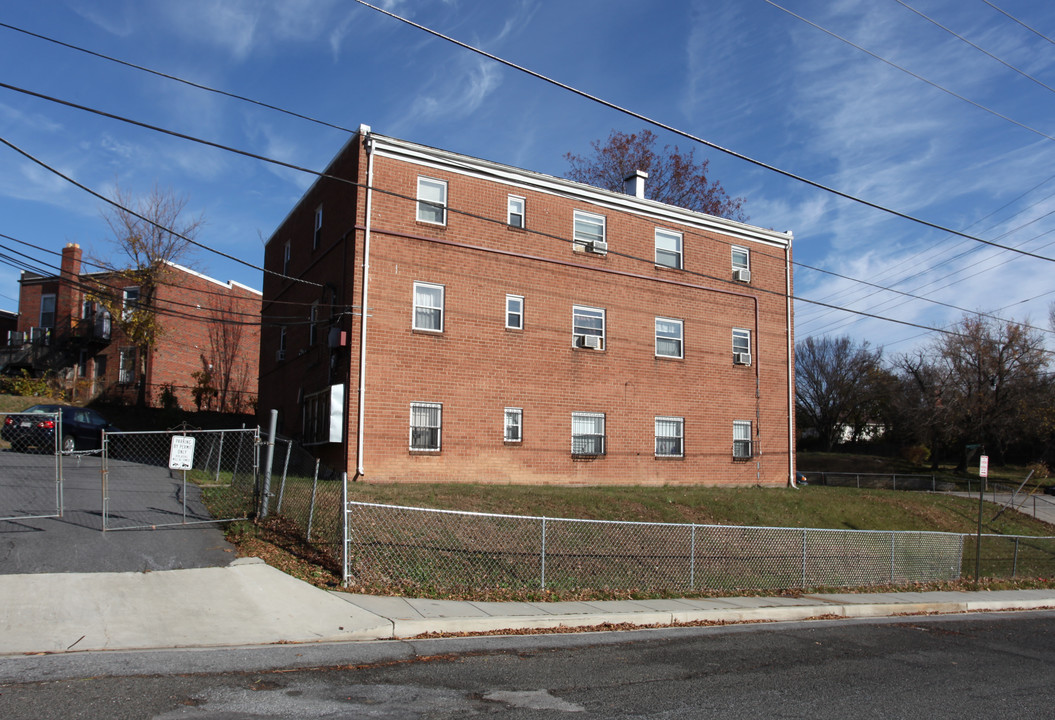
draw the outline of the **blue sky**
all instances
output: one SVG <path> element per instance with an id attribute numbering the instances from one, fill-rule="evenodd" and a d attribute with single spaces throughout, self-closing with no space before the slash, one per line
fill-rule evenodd
<path id="1" fill-rule="evenodd" d="M 1031 0 L 778 0 L 787 12 L 763 0 L 724 2 L 700 0 L 377 0 L 385 8 L 526 67 L 729 149 L 904 214 L 1048 257 L 1055 253 L 1055 114 L 1055 4 Z M 612 130 L 637 131 L 644 123 L 512 70 L 347 0 L 41 0 L 0 6 L 0 22 L 352 129 L 364 122 L 380 133 L 559 176 L 567 170 L 564 152 L 582 153 Z M 752 224 L 795 233 L 794 258 L 800 263 L 958 306 L 1047 327 L 1048 308 L 1055 299 L 1055 263 L 992 248 L 860 205 L 703 146 L 696 149 L 731 194 L 744 197 Z M 200 242 L 255 264 L 262 264 L 262 244 L 312 181 L 313 177 L 0 89 L 0 136 L 104 195 L 114 187 L 143 194 L 156 183 L 188 197 L 188 212 L 205 216 Z M 0 27 L 1 82 L 320 171 L 348 138 L 346 133 L 194 89 Z M 100 201 L 0 146 L 0 233 L 55 250 L 75 241 L 96 257 L 110 253 Z M 939 328 L 960 318 L 963 312 L 800 267 L 796 269 L 796 296 Z M 845 334 L 905 353 L 932 337 L 923 330 L 810 305 L 796 302 L 796 335 Z M 260 272 L 201 251 L 195 267 L 215 277 L 261 287 Z M 17 309 L 18 270 L 0 264 L 0 308 Z M 662 142 L 691 147 L 691 142 L 657 130 Z M 0 240 L 48 263 L 53 257 Z M 787 10 L 846 39 L 841 41 Z M 904 68 L 899 70 L 846 41 Z"/>

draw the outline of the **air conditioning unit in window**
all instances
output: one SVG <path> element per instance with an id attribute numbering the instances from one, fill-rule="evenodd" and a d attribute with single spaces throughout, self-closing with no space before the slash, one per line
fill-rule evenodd
<path id="1" fill-rule="evenodd" d="M 734 354 L 734 363 L 740 365 L 751 365 L 752 358 L 750 353 L 740 352 Z"/>
<path id="2" fill-rule="evenodd" d="M 734 269 L 733 274 L 734 280 L 739 282 L 748 283 L 751 281 L 751 274 L 750 270 L 746 269 Z"/>
<path id="3" fill-rule="evenodd" d="M 608 253 L 608 243 L 604 241 L 593 241 L 589 246 L 589 250 L 594 253 L 603 255 Z"/>
<path id="4" fill-rule="evenodd" d="M 280 362 L 285 360 L 286 355 L 286 351 L 284 349 L 276 350 L 276 362 Z"/>
<path id="5" fill-rule="evenodd" d="M 595 335 L 585 335 L 579 337 L 579 347 L 598 350 L 601 350 L 602 341 L 602 337 Z"/>

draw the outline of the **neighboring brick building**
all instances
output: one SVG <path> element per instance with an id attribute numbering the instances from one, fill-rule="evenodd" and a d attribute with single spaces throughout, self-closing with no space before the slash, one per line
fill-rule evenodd
<path id="1" fill-rule="evenodd" d="M 160 406 L 164 389 L 171 388 L 181 408 L 193 409 L 197 406 L 192 391 L 197 383 L 192 373 L 211 368 L 214 388 L 219 384 L 220 367 L 230 366 L 226 408 L 251 411 L 256 395 L 259 330 L 260 292 L 233 281 L 225 283 L 170 262 L 157 288 L 154 304 L 162 331 L 144 366 L 138 360 L 138 349 L 125 336 L 114 319 L 93 296 L 93 289 L 119 293 L 126 307 L 133 307 L 138 297 L 138 288 L 110 272 L 81 273 L 82 249 L 74 243 L 63 248 L 60 275 L 43 276 L 23 271 L 20 281 L 18 329 L 6 335 L 6 346 L 0 350 L 0 365 L 5 373 L 25 369 L 37 374 L 51 371 L 72 399 L 85 400 L 98 397 L 119 402 L 135 402 L 142 388 L 149 405 Z M 208 401 L 213 409 L 219 409 L 218 396 Z"/>
<path id="2" fill-rule="evenodd" d="M 259 409 L 278 409 L 283 432 L 314 446 L 322 459 L 365 481 L 469 481 L 507 483 L 784 485 L 794 470 L 790 233 L 779 233 L 643 199 L 643 173 L 629 181 L 627 195 L 374 134 L 364 125 L 269 238 L 264 267 L 287 277 L 265 274 Z"/>

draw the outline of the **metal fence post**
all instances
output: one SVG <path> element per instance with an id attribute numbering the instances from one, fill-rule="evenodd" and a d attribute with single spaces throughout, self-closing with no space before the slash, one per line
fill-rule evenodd
<path id="1" fill-rule="evenodd" d="M 891 540 L 890 555 L 890 583 L 894 584 L 895 570 L 896 544 L 896 532 L 892 531 L 890 535 Z"/>
<path id="2" fill-rule="evenodd" d="M 101 434 L 102 453 L 101 474 L 102 510 L 102 528 L 105 533 L 107 529 L 108 499 L 108 489 L 107 485 L 108 481 L 108 447 L 109 441 L 107 431 L 103 430 Z"/>
<path id="3" fill-rule="evenodd" d="M 1017 536 L 1015 539 L 1015 544 L 1013 560 L 1013 567 L 1012 578 L 1015 578 L 1017 575 L 1017 561 L 1019 550 L 1019 544 L 1020 540 Z"/>
<path id="4" fill-rule="evenodd" d="M 893 474 L 892 475 L 892 489 L 895 490 L 897 489 L 896 482 L 896 473 L 895 473 Z"/>
<path id="5" fill-rule="evenodd" d="M 220 480 L 219 480 L 221 469 L 222 455 L 224 435 L 224 431 L 220 430 L 220 437 L 218 449 L 215 478 L 215 483 L 219 484 Z"/>
<path id="6" fill-rule="evenodd" d="M 270 416 L 264 476 L 260 512 L 260 518 L 263 519 L 267 517 L 269 508 L 270 488 L 270 484 L 274 455 L 275 436 L 277 431 L 277 423 L 278 413 L 277 409 L 270 410 Z"/>
<path id="7" fill-rule="evenodd" d="M 691 528 L 690 555 L 690 590 L 695 590 L 695 557 L 696 535 L 696 525 L 692 524 Z"/>
<path id="8" fill-rule="evenodd" d="M 801 578 L 800 587 L 805 588 L 806 586 L 806 562 L 807 548 L 806 535 L 807 531 L 804 527 L 801 534 Z"/>
<path id="9" fill-rule="evenodd" d="M 546 578 L 546 554 L 547 532 L 547 519 L 543 516 L 542 521 L 541 546 L 541 588 L 545 590 Z"/>
<path id="10" fill-rule="evenodd" d="M 343 549 L 342 554 L 342 586 L 347 588 L 350 578 L 350 529 L 348 521 L 348 509 L 347 473 L 343 471 L 341 475 L 342 491 L 342 505 L 341 509 L 342 519 L 342 532 L 343 540 L 342 545 Z"/>

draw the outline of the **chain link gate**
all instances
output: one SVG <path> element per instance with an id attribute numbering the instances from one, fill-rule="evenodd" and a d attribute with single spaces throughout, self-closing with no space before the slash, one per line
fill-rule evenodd
<path id="1" fill-rule="evenodd" d="M 62 459 L 61 446 L 61 413 L 34 412 L 30 413 L 0 413 L 0 520 L 62 517 L 63 509 Z"/>
<path id="2" fill-rule="evenodd" d="M 228 430 L 183 430 L 104 433 L 102 478 L 103 530 L 143 529 L 247 519 L 254 511 L 258 486 L 260 434 L 258 428 Z M 182 451 L 175 469 L 171 469 L 175 437 L 184 438 L 175 442 Z"/>

